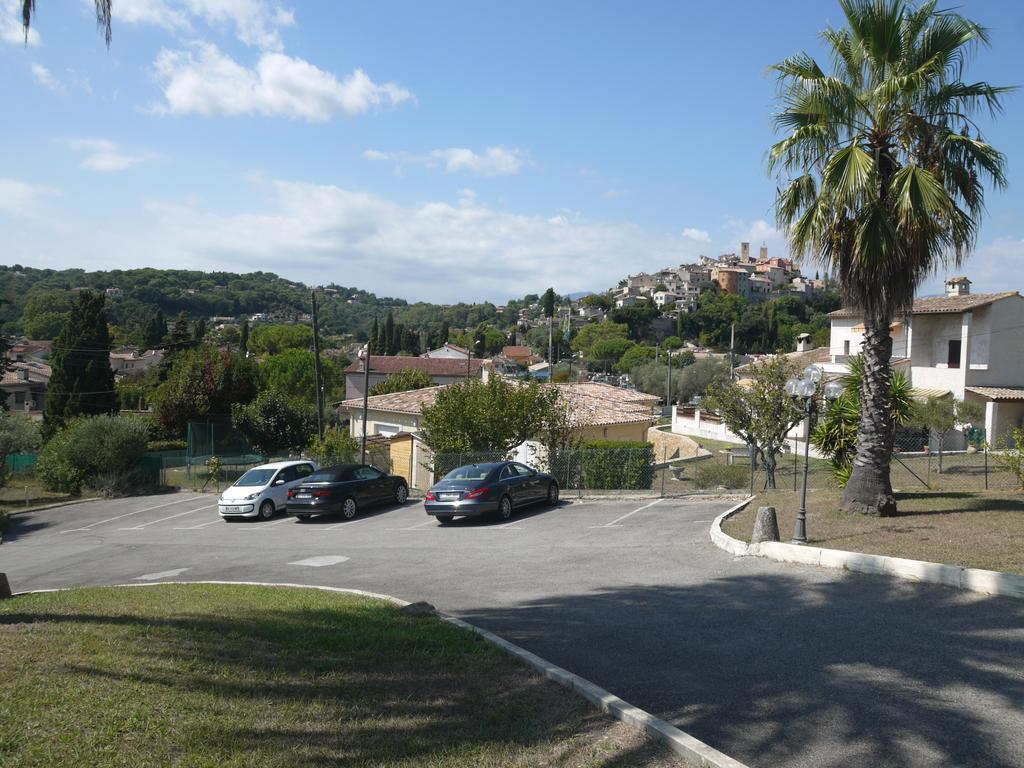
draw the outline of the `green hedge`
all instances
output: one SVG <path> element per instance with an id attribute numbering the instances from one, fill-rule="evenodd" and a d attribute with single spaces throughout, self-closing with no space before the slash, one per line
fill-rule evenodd
<path id="1" fill-rule="evenodd" d="M 653 486 L 654 474 L 654 448 L 651 443 L 636 441 L 597 440 L 585 444 L 582 453 L 582 461 L 584 485 L 586 489 L 632 490 L 641 489 L 649 489 Z"/>
<path id="2" fill-rule="evenodd" d="M 739 464 L 729 465 L 712 460 L 701 462 L 696 468 L 694 478 L 694 484 L 697 488 L 704 489 L 723 487 L 729 489 L 737 489 L 749 487 L 751 480 L 751 470 L 749 465 Z"/>

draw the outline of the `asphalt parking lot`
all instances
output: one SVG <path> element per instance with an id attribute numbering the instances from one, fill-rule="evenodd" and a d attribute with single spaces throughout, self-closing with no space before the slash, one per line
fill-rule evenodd
<path id="1" fill-rule="evenodd" d="M 213 495 L 179 494 L 88 503 L 20 515 L 0 552 L 0 566 L 16 591 L 82 585 L 188 580 L 230 580 L 317 584 L 363 589 L 429 603 L 497 633 L 671 721 L 715 747 L 753 766 L 1024 766 L 1024 602 L 978 596 L 941 587 L 728 556 L 708 541 L 709 521 L 733 502 L 668 499 L 582 499 L 520 512 L 508 523 L 470 519 L 442 527 L 416 503 L 367 511 L 349 522 L 333 517 L 302 524 L 285 516 L 266 522 L 224 523 L 218 516 Z"/>

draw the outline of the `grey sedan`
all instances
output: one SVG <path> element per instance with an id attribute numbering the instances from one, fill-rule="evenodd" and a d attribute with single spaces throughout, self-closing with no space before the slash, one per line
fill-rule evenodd
<path id="1" fill-rule="evenodd" d="M 427 514 L 434 516 L 443 524 L 450 523 L 455 516 L 478 516 L 495 513 L 502 520 L 510 520 L 515 509 L 534 503 L 544 502 L 551 506 L 558 504 L 559 486 L 554 477 L 517 462 L 505 461 L 462 466 L 451 471 L 427 492 L 424 504 Z"/>

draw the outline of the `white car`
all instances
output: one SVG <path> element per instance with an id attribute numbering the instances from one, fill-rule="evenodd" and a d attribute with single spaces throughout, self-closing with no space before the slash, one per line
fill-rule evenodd
<path id="1" fill-rule="evenodd" d="M 227 521 L 248 518 L 270 519 L 279 511 L 284 511 L 286 507 L 288 490 L 299 484 L 315 470 L 315 464 L 307 459 L 270 463 L 250 469 L 222 493 L 218 502 L 218 513 Z"/>

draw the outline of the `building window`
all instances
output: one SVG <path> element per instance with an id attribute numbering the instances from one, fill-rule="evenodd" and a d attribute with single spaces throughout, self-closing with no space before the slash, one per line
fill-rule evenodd
<path id="1" fill-rule="evenodd" d="M 383 435 L 389 437 L 393 436 L 402 430 L 399 425 L 395 425 L 378 423 L 375 427 L 374 434 Z"/>
<path id="2" fill-rule="evenodd" d="M 961 346 L 961 340 L 957 339 L 958 340 L 949 340 L 948 345 L 948 357 L 947 364 L 948 368 L 960 368 Z"/>
<path id="3" fill-rule="evenodd" d="M 843 347 L 843 353 L 846 357 L 850 355 L 850 340 L 844 340 Z"/>

